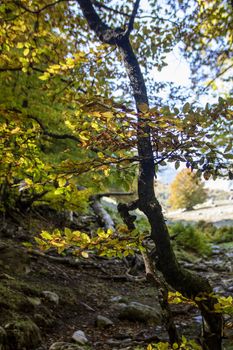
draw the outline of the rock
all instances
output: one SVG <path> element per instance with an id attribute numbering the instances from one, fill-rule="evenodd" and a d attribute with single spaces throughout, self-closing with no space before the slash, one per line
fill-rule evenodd
<path id="1" fill-rule="evenodd" d="M 227 286 L 227 291 L 229 292 L 233 292 L 233 285 L 229 286 Z"/>
<path id="2" fill-rule="evenodd" d="M 56 342 L 54 343 L 50 346 L 49 350 L 84 350 L 84 348 L 78 345 L 73 343 L 60 342 Z"/>
<path id="3" fill-rule="evenodd" d="M 53 317 L 48 315 L 45 316 L 41 314 L 37 313 L 35 313 L 33 318 L 34 322 L 40 327 L 51 327 L 53 325 L 54 321 Z"/>
<path id="4" fill-rule="evenodd" d="M 225 290 L 222 285 L 218 285 L 220 286 L 215 286 L 213 289 L 214 293 L 222 294 L 226 291 Z"/>
<path id="5" fill-rule="evenodd" d="M 96 323 L 97 327 L 103 328 L 108 327 L 113 325 L 113 323 L 109 318 L 99 315 L 98 315 L 96 319 Z"/>
<path id="6" fill-rule="evenodd" d="M 27 297 L 27 299 L 29 302 L 31 304 L 36 307 L 37 306 L 41 305 L 41 299 L 37 297 Z"/>
<path id="7" fill-rule="evenodd" d="M 128 344 L 132 342 L 132 338 L 127 338 L 123 340 L 118 340 L 110 338 L 110 339 L 107 340 L 106 343 L 112 346 L 118 346 L 118 350 L 119 348 L 119 346 Z"/>
<path id="8" fill-rule="evenodd" d="M 81 345 L 84 345 L 88 343 L 88 338 L 87 340 L 85 333 L 81 330 L 77 330 L 79 331 L 75 331 L 72 336 L 72 339 L 76 342 Z"/>
<path id="9" fill-rule="evenodd" d="M 28 318 L 29 319 L 23 320 L 19 320 L 13 321 L 4 326 L 6 327 L 5 328 L 7 335 L 8 342 L 10 346 L 10 350 L 32 350 L 39 346 L 41 342 L 41 336 L 40 331 L 38 327 L 33 321 Z"/>
<path id="10" fill-rule="evenodd" d="M 114 303 L 127 303 L 128 301 L 128 299 L 124 297 L 119 295 L 120 296 L 117 296 L 111 297 L 110 301 Z"/>
<path id="11" fill-rule="evenodd" d="M 131 302 L 128 304 L 118 304 L 119 306 L 120 312 L 118 317 L 121 319 L 127 319 L 133 321 L 149 322 L 152 321 L 156 323 L 160 323 L 161 321 L 162 310 L 161 310 L 160 306 L 154 307 L 153 307 L 136 302 Z"/>
<path id="12" fill-rule="evenodd" d="M 7 344 L 7 334 L 4 328 L 2 327 L 0 327 L 0 350 L 8 350 L 9 348 Z"/>
<path id="13" fill-rule="evenodd" d="M 42 293 L 45 298 L 49 301 L 56 304 L 57 306 L 59 303 L 59 297 L 55 292 L 47 291 L 43 291 Z"/>

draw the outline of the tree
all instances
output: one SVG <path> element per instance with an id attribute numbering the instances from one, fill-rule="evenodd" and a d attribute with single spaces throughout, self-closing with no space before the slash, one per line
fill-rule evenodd
<path id="1" fill-rule="evenodd" d="M 10 2 L 6 0 L 1 2 L 0 9 L 2 17 L 1 36 L 2 54 L 0 60 L 1 83 L 4 88 L 1 92 L 1 112 L 3 137 L 1 141 L 6 152 L 1 171 L 1 186 L 2 196 L 15 189 L 14 178 L 25 179 L 28 189 L 43 195 L 43 191 L 52 186 L 55 193 L 65 192 L 66 181 L 72 179 L 94 191 L 113 182 L 117 176 L 122 180 L 132 173 L 132 164 L 139 164 L 138 199 L 132 203 L 119 206 L 130 229 L 134 228 L 134 218 L 128 212 L 138 208 L 146 215 L 151 227 L 151 237 L 155 244 L 157 255 L 157 267 L 171 286 L 187 297 L 196 301 L 205 320 L 203 348 L 220 350 L 222 334 L 222 317 L 215 310 L 216 299 L 210 295 L 212 290 L 207 280 L 191 273 L 180 266 L 173 251 L 161 207 L 154 193 L 154 177 L 159 165 L 174 161 L 177 169 L 182 161 L 196 171 L 199 176 L 203 173 L 205 178 L 214 177 L 231 171 L 232 149 L 231 134 L 225 133 L 225 127 L 232 127 L 232 98 L 226 98 L 204 108 L 195 103 L 183 102 L 186 96 L 171 87 L 171 94 L 177 97 L 165 104 L 155 95 L 161 88 L 161 84 L 152 83 L 147 72 L 154 67 L 161 69 L 166 65 L 165 56 L 175 45 L 185 41 L 192 44 L 192 54 L 188 55 L 191 46 L 186 45 L 187 55 L 199 61 L 205 44 L 197 33 L 192 42 L 188 40 L 193 29 L 186 18 L 193 16 L 192 25 L 203 16 L 200 1 L 193 1 L 192 5 L 187 5 L 186 1 L 167 1 L 163 6 L 155 0 L 148 1 L 148 9 L 142 7 L 139 0 L 123 2 L 86 0 L 69 1 L 25 0 Z M 218 19 L 209 15 L 208 35 L 213 35 Z M 230 44 L 231 38 L 223 31 L 216 38 L 216 49 L 224 38 Z M 221 12 L 221 20 L 233 9 L 225 0 Z M 59 151 L 55 158 L 49 151 L 56 146 Z M 130 94 L 134 96 L 135 108 Z M 215 135 L 224 134 L 224 139 Z M 177 337 L 171 334 L 171 340 Z M 38 155 L 35 162 L 34 154 Z"/>
<path id="2" fill-rule="evenodd" d="M 178 173 L 173 181 L 170 186 L 170 194 L 169 203 L 173 209 L 184 208 L 191 211 L 196 204 L 203 203 L 207 196 L 205 188 L 204 190 L 204 185 L 201 181 L 196 175 L 196 174 L 189 169 L 184 169 Z"/>

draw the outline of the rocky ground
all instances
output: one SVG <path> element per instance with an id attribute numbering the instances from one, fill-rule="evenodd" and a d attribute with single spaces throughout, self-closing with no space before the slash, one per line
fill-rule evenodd
<path id="1" fill-rule="evenodd" d="M 130 279 L 126 272 L 128 268 L 126 262 L 115 259 L 110 260 L 96 257 L 90 260 L 83 259 L 76 262 L 75 266 L 71 266 L 67 261 L 56 261 L 56 255 L 50 252 L 55 259 L 50 259 L 33 251 L 28 251 L 21 243 L 32 239 L 31 236 L 42 227 L 52 225 L 41 216 L 27 222 L 26 218 L 21 224 L 16 224 L 14 219 L 5 220 L 1 233 L 0 248 L 0 350 L 88 350 L 146 349 L 148 344 L 160 340 L 167 341 L 167 335 L 161 320 L 161 311 L 158 304 L 156 290 L 145 280 L 143 265 L 139 266 L 134 277 Z M 233 244 L 214 246 L 214 252 L 210 259 L 195 257 L 193 259 L 183 258 L 182 265 L 203 275 L 208 276 L 216 292 L 226 296 L 233 295 Z M 201 318 L 198 311 L 192 304 L 175 304 L 171 306 L 176 325 L 186 337 L 198 340 L 201 330 Z M 233 350 L 233 335 L 231 318 L 226 318 L 225 337 L 225 349 Z"/>

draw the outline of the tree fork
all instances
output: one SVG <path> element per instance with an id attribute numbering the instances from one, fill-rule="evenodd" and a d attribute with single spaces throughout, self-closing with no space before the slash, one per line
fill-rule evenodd
<path id="1" fill-rule="evenodd" d="M 145 82 L 137 59 L 132 48 L 129 38 L 130 31 L 115 30 L 107 26 L 100 18 L 94 8 L 90 0 L 77 0 L 86 19 L 90 27 L 96 34 L 102 42 L 117 46 L 120 51 L 130 82 L 139 116 L 138 118 L 138 140 L 137 144 L 140 161 L 139 166 L 138 191 L 138 207 L 147 217 L 151 227 L 151 237 L 155 244 L 158 258 L 157 267 L 162 273 L 167 283 L 187 297 L 194 300 L 198 297 L 198 301 L 196 301 L 204 319 L 203 344 L 204 350 L 221 350 L 223 321 L 221 314 L 215 312 L 214 305 L 218 301 L 211 295 L 212 289 L 207 280 L 182 268 L 179 264 L 172 248 L 168 231 L 162 212 L 162 209 L 154 193 L 154 162 L 152 146 L 150 135 L 150 128 L 148 125 L 141 127 L 142 118 L 140 116 L 144 105 L 149 106 Z M 136 6 L 140 1 L 136 1 Z"/>

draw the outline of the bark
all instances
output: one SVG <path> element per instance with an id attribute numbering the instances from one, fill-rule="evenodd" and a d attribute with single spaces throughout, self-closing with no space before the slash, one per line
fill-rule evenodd
<path id="1" fill-rule="evenodd" d="M 130 82 L 139 116 L 138 121 L 138 141 L 137 145 L 140 162 L 138 185 L 138 194 L 139 198 L 137 203 L 138 207 L 147 217 L 151 227 L 151 237 L 155 244 L 158 260 L 157 267 L 162 273 L 167 283 L 187 297 L 193 299 L 197 297 L 201 297 L 206 298 L 197 302 L 205 322 L 203 345 L 204 350 L 220 350 L 222 337 L 222 316 L 214 311 L 214 304 L 218 301 L 210 295 L 212 288 L 207 280 L 180 267 L 173 251 L 170 241 L 168 230 L 162 213 L 162 209 L 154 193 L 154 158 L 150 136 L 150 129 L 140 117 L 141 105 L 149 105 L 145 83 L 139 64 L 131 46 L 129 37 L 130 31 L 114 30 L 106 25 L 100 18 L 96 12 L 90 0 L 77 0 L 86 19 L 90 27 L 96 34 L 100 40 L 111 45 L 116 45 L 120 51 Z"/>
<path id="2" fill-rule="evenodd" d="M 91 206 L 94 212 L 99 219 L 101 223 L 102 224 L 103 224 L 105 229 L 107 230 L 110 229 L 114 232 L 115 230 L 115 226 L 113 221 L 111 217 L 108 213 L 103 207 L 99 199 L 98 199 L 94 196 L 92 196 L 91 199 Z"/>
<path id="3" fill-rule="evenodd" d="M 168 289 L 166 285 L 159 275 L 157 271 L 155 270 L 151 260 L 148 254 L 146 253 L 142 253 L 143 258 L 145 266 L 146 273 L 147 279 L 151 284 L 155 286 L 155 287 L 158 291 L 159 302 L 162 310 L 163 310 L 163 319 L 165 326 L 166 329 L 168 333 L 171 344 L 176 343 L 180 344 L 180 340 L 179 335 L 175 326 L 171 310 L 168 301 Z"/>

